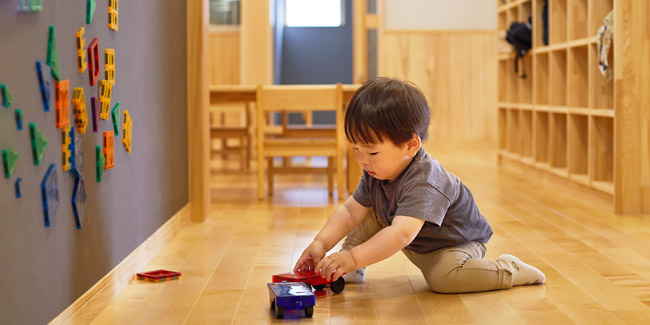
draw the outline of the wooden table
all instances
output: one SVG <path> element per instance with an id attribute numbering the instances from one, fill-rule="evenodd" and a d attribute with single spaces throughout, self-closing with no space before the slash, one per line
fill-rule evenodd
<path id="1" fill-rule="evenodd" d="M 210 88 L 210 106 L 229 103 L 248 103 L 256 101 L 256 85 L 212 85 Z M 347 177 L 348 189 L 350 193 L 356 188 L 357 182 L 362 172 L 362 170 L 356 162 L 352 148 L 348 145 L 347 159 L 348 165 Z M 356 90 L 362 85 L 358 84 L 347 84 L 343 86 L 343 95 L 344 103 L 347 104 Z"/>

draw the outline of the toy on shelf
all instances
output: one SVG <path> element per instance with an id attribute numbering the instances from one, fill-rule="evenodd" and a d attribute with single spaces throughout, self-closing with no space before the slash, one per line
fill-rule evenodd
<path id="1" fill-rule="evenodd" d="M 48 81 L 44 81 L 41 65 L 40 61 L 36 61 L 36 67 L 39 83 L 40 90 L 41 92 L 41 96 L 44 107 L 44 111 L 48 112 L 50 109 L 49 105 L 50 91 L 50 85 Z"/>
<path id="2" fill-rule="evenodd" d="M 91 107 L 93 123 L 93 132 L 95 132 L 96 133 L 98 129 L 99 119 L 99 115 L 97 111 L 97 102 L 96 97 L 91 97 Z"/>
<path id="3" fill-rule="evenodd" d="M 4 167 L 4 172 L 5 178 L 10 178 L 14 171 L 17 164 L 18 158 L 19 160 L 19 155 L 17 151 L 11 146 L 8 149 L 2 150 L 2 159 Z"/>
<path id="4" fill-rule="evenodd" d="M 47 58 L 47 64 L 51 69 L 51 75 L 56 81 L 60 81 L 60 71 L 59 56 L 57 47 L 56 43 L 55 26 L 51 25 L 49 27 L 48 45 Z"/>
<path id="5" fill-rule="evenodd" d="M 138 280 L 145 280 L 151 282 L 161 282 L 165 281 L 181 279 L 181 273 L 179 272 L 164 270 L 160 269 L 162 270 L 158 270 L 141 273 L 136 274 Z"/>
<path id="6" fill-rule="evenodd" d="M 104 148 L 103 148 L 106 161 L 105 168 L 106 169 L 112 169 L 114 166 L 114 132 L 112 131 L 108 131 L 103 133 L 103 138 Z"/>
<path id="7" fill-rule="evenodd" d="M 131 153 L 132 133 L 132 120 L 128 111 L 129 110 L 125 110 L 124 112 L 123 131 L 122 143 L 127 153 Z"/>
<path id="8" fill-rule="evenodd" d="M 91 24 L 94 16 L 94 14 L 96 7 L 96 0 L 87 0 L 86 19 L 86 24 Z"/>
<path id="9" fill-rule="evenodd" d="M 106 80 L 102 80 L 99 88 L 100 94 L 100 104 L 101 106 L 99 118 L 101 119 L 108 120 L 110 116 L 111 92 L 112 94 L 112 84 Z"/>
<path id="10" fill-rule="evenodd" d="M 20 0 L 19 12 L 38 12 L 42 11 L 43 8 L 42 3 L 43 0 Z"/>
<path id="11" fill-rule="evenodd" d="M 109 81 L 112 85 L 115 85 L 115 50 L 113 49 L 105 49 L 105 66 L 104 64 L 105 72 L 105 80 Z"/>
<path id="12" fill-rule="evenodd" d="M 96 180 L 99 184 L 100 183 L 102 179 L 103 172 L 105 168 L 106 161 L 105 156 L 102 150 L 101 146 L 97 145 L 96 148 Z"/>
<path id="13" fill-rule="evenodd" d="M 118 31 L 118 0 L 109 0 L 108 3 L 108 26 L 111 30 Z"/>
<path id="14" fill-rule="evenodd" d="M 18 130 L 20 131 L 23 130 L 23 124 L 24 116 L 21 109 L 16 109 L 15 112 L 16 121 L 17 129 Z"/>
<path id="15" fill-rule="evenodd" d="M 69 84 L 69 80 L 63 80 L 55 83 L 56 115 L 56 128 L 61 128 L 65 126 L 70 125 L 70 103 Z"/>
<path id="16" fill-rule="evenodd" d="M 2 98 L 2 105 L 6 108 L 10 108 L 12 104 L 13 100 L 13 96 L 6 84 L 0 84 L 0 95 Z"/>
<path id="17" fill-rule="evenodd" d="M 45 224 L 46 228 L 50 226 L 52 220 L 56 214 L 58 208 L 60 203 L 59 196 L 57 174 L 55 168 L 55 164 L 51 164 L 48 169 L 42 181 L 41 186 L 42 199 L 43 205 Z"/>
<path id="18" fill-rule="evenodd" d="M 16 198 L 21 198 L 21 187 L 22 177 L 21 179 L 20 177 L 16 179 L 15 184 L 15 192 Z"/>
<path id="19" fill-rule="evenodd" d="M 78 71 L 79 73 L 83 73 L 86 69 L 87 65 L 86 60 L 86 55 L 84 51 L 85 44 L 85 40 L 83 36 L 85 32 L 85 31 L 84 27 L 80 27 L 76 33 L 77 49 L 78 67 Z"/>
<path id="20" fill-rule="evenodd" d="M 89 44 L 87 48 L 88 58 L 88 67 L 90 83 L 90 86 L 94 86 L 98 79 L 99 79 L 100 73 L 99 48 L 98 39 L 96 36 Z"/>
<path id="21" fill-rule="evenodd" d="M 29 123 L 30 129 L 31 143 L 34 161 L 34 165 L 39 165 L 43 157 L 46 148 L 48 143 L 47 139 L 42 133 L 35 123 Z"/>
<path id="22" fill-rule="evenodd" d="M 303 282 L 283 282 L 279 283 L 268 283 L 267 285 L 269 290 L 270 302 L 270 307 L 275 310 L 277 318 L 284 318 L 285 312 L 287 310 L 296 310 L 303 309 L 306 317 L 312 317 L 315 303 L 315 295 L 312 291 L 310 286 Z"/>
<path id="23" fill-rule="evenodd" d="M 292 272 L 273 275 L 272 279 L 274 283 L 277 283 L 285 281 L 290 282 L 304 282 L 314 287 L 315 290 L 323 290 L 328 283 L 330 285 L 330 289 L 335 293 L 339 293 L 343 291 L 345 287 L 345 280 L 341 277 L 333 282 L 322 278 L 320 274 L 316 272 L 312 271 L 301 271 L 296 273 Z"/>
<path id="24" fill-rule="evenodd" d="M 67 171 L 71 170 L 72 164 L 73 155 L 72 150 L 71 137 L 74 133 L 74 129 L 67 125 L 62 128 L 62 170 Z"/>
<path id="25" fill-rule="evenodd" d="M 77 229 L 81 229 L 85 217 L 87 198 L 84 179 L 78 171 L 74 170 L 72 171 L 75 176 L 75 183 L 72 195 L 72 199 L 71 201 Z"/>
<path id="26" fill-rule="evenodd" d="M 74 89 L 72 100 L 74 117 L 75 126 L 78 133 L 85 134 L 88 121 L 84 93 L 84 89 L 81 87 L 79 87 Z"/>

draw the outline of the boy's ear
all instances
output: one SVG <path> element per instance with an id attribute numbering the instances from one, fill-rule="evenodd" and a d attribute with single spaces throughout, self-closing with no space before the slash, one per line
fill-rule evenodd
<path id="1" fill-rule="evenodd" d="M 407 141 L 406 146 L 407 144 L 407 149 L 409 153 L 409 155 L 413 156 L 417 153 L 420 148 L 421 144 L 421 140 L 419 136 L 415 133 L 411 139 Z"/>

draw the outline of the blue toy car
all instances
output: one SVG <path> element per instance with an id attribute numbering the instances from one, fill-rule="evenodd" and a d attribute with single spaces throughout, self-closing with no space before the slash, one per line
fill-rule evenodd
<path id="1" fill-rule="evenodd" d="M 304 309 L 306 317 L 312 317 L 315 303 L 315 295 L 309 285 L 303 282 L 283 282 L 279 283 L 268 283 L 267 285 L 269 289 L 271 309 L 275 309 L 277 319 L 278 318 L 284 318 L 285 309 L 286 310 Z"/>

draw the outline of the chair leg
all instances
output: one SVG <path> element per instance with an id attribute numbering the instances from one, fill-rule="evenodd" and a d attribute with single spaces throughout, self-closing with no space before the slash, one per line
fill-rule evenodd
<path id="1" fill-rule="evenodd" d="M 273 157 L 269 157 L 268 160 L 268 169 L 267 173 L 268 181 L 267 179 L 268 187 L 268 195 L 271 196 L 273 195 L 273 191 L 274 187 L 273 180 L 274 176 L 273 171 L 274 167 L 273 166 Z"/>
<path id="2" fill-rule="evenodd" d="M 333 173 L 334 169 L 334 160 L 332 156 L 328 157 L 327 175 L 328 183 L 328 192 L 331 196 L 333 193 L 333 185 L 334 177 Z"/>
<path id="3" fill-rule="evenodd" d="M 258 152 L 257 163 L 257 170 L 258 192 L 258 199 L 263 200 L 265 195 L 264 182 L 264 158 L 262 154 Z"/>
<path id="4" fill-rule="evenodd" d="M 345 171 L 343 167 L 343 160 L 342 151 L 336 158 L 336 169 L 337 179 L 338 197 L 341 202 L 345 199 L 345 185 L 344 181 L 345 177 Z"/>
<path id="5" fill-rule="evenodd" d="M 246 163 L 245 162 L 247 158 L 246 155 L 246 147 L 244 143 L 245 139 L 246 138 L 242 136 L 241 138 L 240 136 L 240 160 L 241 164 L 240 167 L 242 171 L 245 171 L 246 167 Z"/>

